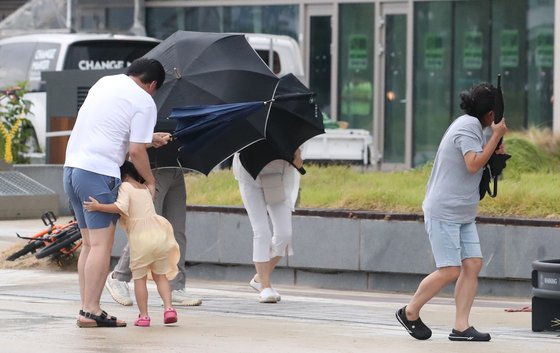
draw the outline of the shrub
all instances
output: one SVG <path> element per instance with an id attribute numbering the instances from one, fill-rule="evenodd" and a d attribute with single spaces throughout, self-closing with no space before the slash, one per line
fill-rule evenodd
<path id="1" fill-rule="evenodd" d="M 30 112 L 31 102 L 22 98 L 26 91 L 26 87 L 24 83 L 1 91 L 0 92 L 0 157 L 7 163 L 29 163 L 29 158 L 24 155 L 30 150 L 27 141 L 31 140 L 32 129 L 30 121 L 26 117 Z"/>

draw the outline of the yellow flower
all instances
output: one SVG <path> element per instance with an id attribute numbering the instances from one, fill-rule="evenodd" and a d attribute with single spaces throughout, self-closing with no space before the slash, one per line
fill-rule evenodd
<path id="1" fill-rule="evenodd" d="M 13 142 L 13 138 L 16 134 L 22 123 L 23 119 L 23 114 L 20 114 L 12 126 L 9 131 L 3 123 L 0 123 L 0 132 L 4 138 L 5 142 L 4 154 L 4 158 L 5 162 L 9 164 L 13 162 L 12 146 Z"/>

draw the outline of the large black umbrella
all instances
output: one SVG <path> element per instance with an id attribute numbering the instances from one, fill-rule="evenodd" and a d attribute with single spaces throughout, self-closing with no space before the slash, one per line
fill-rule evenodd
<path id="1" fill-rule="evenodd" d="M 189 105 L 204 105 L 268 100 L 272 98 L 279 79 L 271 71 L 249 44 L 243 34 L 215 33 L 176 31 L 143 57 L 156 59 L 162 63 L 166 72 L 165 81 L 154 97 L 158 110 L 158 122 L 155 130 L 171 132 L 175 130 L 175 122 L 167 119 L 173 108 Z M 158 166 L 176 165 L 178 143 L 174 143 L 157 149 L 151 149 L 151 160 Z"/>
<path id="2" fill-rule="evenodd" d="M 288 74 L 280 79 L 267 121 L 266 130 L 266 138 L 248 146 L 240 152 L 240 160 L 242 164 L 252 177 L 256 179 L 261 170 L 272 160 L 281 159 L 292 162 L 295 151 L 308 139 L 325 132 L 321 113 L 315 101 L 315 94 L 311 91 L 292 74 Z M 305 170 L 301 168 L 300 173 L 304 174 Z"/>

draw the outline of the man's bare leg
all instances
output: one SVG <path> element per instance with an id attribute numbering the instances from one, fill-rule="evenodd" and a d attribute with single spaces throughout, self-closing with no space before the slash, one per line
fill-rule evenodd
<path id="1" fill-rule="evenodd" d="M 79 279 L 80 297 L 82 310 L 84 306 L 84 285 L 85 287 L 84 273 L 85 263 L 87 262 L 87 258 L 91 247 L 89 240 L 89 234 L 88 229 L 80 229 L 82 237 L 82 244 L 81 248 L 77 266 Z"/>
<path id="2" fill-rule="evenodd" d="M 451 266 L 449 267 L 443 267 L 433 272 L 423 279 L 413 297 L 406 308 L 406 316 L 408 320 L 413 321 L 419 318 L 420 311 L 424 305 L 436 295 L 445 287 L 456 280 L 460 276 L 461 267 Z"/>
<path id="3" fill-rule="evenodd" d="M 459 331 L 464 331 L 470 327 L 469 321 L 469 317 L 473 302 L 476 295 L 478 282 L 478 276 L 483 263 L 481 258 L 469 258 L 462 261 L 462 265 L 461 272 L 456 284 L 455 291 L 456 316 L 454 328 Z"/>
<path id="4" fill-rule="evenodd" d="M 110 254 L 112 249 L 115 231 L 115 225 L 110 225 L 109 227 L 100 229 L 88 229 L 90 248 L 84 261 L 82 281 L 83 281 L 83 311 L 98 315 L 101 313 L 100 302 L 101 295 L 103 290 L 105 281 L 109 271 Z"/>

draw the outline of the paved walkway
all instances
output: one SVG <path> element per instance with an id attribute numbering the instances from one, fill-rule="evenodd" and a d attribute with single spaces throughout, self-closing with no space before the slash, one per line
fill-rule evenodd
<path id="1" fill-rule="evenodd" d="M 114 303 L 107 293 L 103 293 L 102 304 L 104 309 L 130 323 L 126 328 L 80 329 L 74 325 L 79 307 L 77 273 L 52 270 L 0 269 L 0 353 L 20 353 L 107 352 L 112 353 L 145 352 L 257 353 L 328 352 L 352 353 L 357 352 L 459 352 L 463 353 L 508 352 L 560 352 L 560 337 L 554 332 L 536 333 L 531 331 L 531 313 L 505 313 L 504 308 L 528 305 L 528 298 L 481 298 L 476 300 L 472 313 L 471 323 L 481 330 L 490 332 L 493 338 L 491 342 L 451 342 L 446 338 L 453 322 L 454 303 L 451 298 L 439 297 L 427 305 L 423 313 L 423 319 L 435 332 L 429 341 L 416 341 L 407 334 L 394 317 L 395 310 L 407 302 L 411 295 L 388 293 L 326 290 L 311 288 L 277 287 L 283 298 L 279 304 L 258 304 L 256 293 L 245 283 L 233 283 L 197 281 L 189 281 L 189 294 L 203 299 L 203 306 L 191 308 L 178 308 L 179 323 L 165 327 L 162 322 L 162 308 L 154 286 L 150 284 L 150 310 L 152 318 L 152 328 L 139 328 L 131 325 L 137 313 L 136 307 L 124 307 Z M 14 241 L 2 236 L 10 225 L 0 221 L 0 250 Z M 23 223 L 13 223 L 14 227 L 21 228 Z"/>

